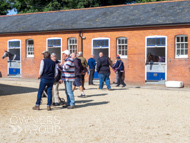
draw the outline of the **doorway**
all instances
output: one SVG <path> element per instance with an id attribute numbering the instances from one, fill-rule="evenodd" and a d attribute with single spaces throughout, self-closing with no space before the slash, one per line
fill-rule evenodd
<path id="1" fill-rule="evenodd" d="M 110 49 L 109 51 L 110 47 L 110 39 L 108 38 L 94 38 L 96 39 L 92 39 L 92 53 L 95 57 L 96 64 L 99 57 L 99 53 L 102 52 L 103 52 L 103 53 L 105 57 L 109 57 L 110 55 Z M 94 78 L 95 80 L 98 79 L 98 74 L 96 70 L 96 69 L 95 67 L 95 71 Z"/>
<path id="2" fill-rule="evenodd" d="M 12 40 L 8 41 L 8 51 L 13 54 L 16 55 L 14 59 L 13 60 L 9 60 L 8 58 L 8 76 L 11 77 L 21 77 L 21 56 L 20 52 L 21 54 L 20 40 Z"/>
<path id="3" fill-rule="evenodd" d="M 146 37 L 145 58 L 145 82 L 148 83 L 159 83 L 164 84 L 167 79 L 167 43 L 167 37 L 163 36 L 148 36 L 150 37 Z"/>

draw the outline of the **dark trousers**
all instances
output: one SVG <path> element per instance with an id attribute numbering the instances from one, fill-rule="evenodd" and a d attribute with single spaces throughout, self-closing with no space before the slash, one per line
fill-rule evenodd
<path id="1" fill-rule="evenodd" d="M 117 83 L 118 87 L 120 84 L 125 85 L 125 84 L 122 77 L 123 73 L 123 72 L 118 71 L 118 85 Z"/>
<path id="2" fill-rule="evenodd" d="M 92 85 L 93 83 L 94 76 L 95 70 L 96 69 L 90 69 L 89 81 L 89 85 Z"/>

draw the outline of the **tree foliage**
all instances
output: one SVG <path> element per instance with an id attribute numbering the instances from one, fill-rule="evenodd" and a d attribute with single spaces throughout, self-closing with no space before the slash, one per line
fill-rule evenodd
<path id="1" fill-rule="evenodd" d="M 7 11 L 11 9 L 11 6 L 9 2 L 5 0 L 0 0 L 0 15 L 5 15 L 9 12 Z"/>
<path id="2" fill-rule="evenodd" d="M 81 8 L 96 7 L 100 6 L 117 5 L 121 4 L 138 3 L 147 2 L 162 1 L 164 0 L 0 0 L 0 15 L 5 14 L 7 14 L 8 10 L 13 9 L 14 9 L 18 12 L 16 13 L 31 13 L 36 12 L 53 11 L 57 10 L 74 9 Z"/>

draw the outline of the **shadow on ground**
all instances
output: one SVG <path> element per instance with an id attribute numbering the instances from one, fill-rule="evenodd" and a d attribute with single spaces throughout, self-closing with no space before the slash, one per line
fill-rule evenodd
<path id="1" fill-rule="evenodd" d="M 76 101 L 76 103 L 84 103 L 86 104 L 82 104 L 80 105 L 76 104 L 76 108 L 81 108 L 86 107 L 90 106 L 88 107 L 92 106 L 96 106 L 110 103 L 107 101 L 99 102 L 87 103 L 92 101 L 94 100 L 78 100 L 80 101 Z M 56 110 L 67 109 L 62 107 L 63 106 L 56 107 L 54 106 L 53 110 Z"/>
<path id="2" fill-rule="evenodd" d="M 108 94 L 94 94 L 92 95 L 87 95 L 87 97 L 100 96 L 104 96 Z"/>
<path id="3" fill-rule="evenodd" d="M 4 96 L 8 95 L 19 94 L 26 93 L 37 92 L 38 90 L 38 88 L 23 87 L 19 86 L 15 86 L 3 84 L 0 84 L 0 96 Z"/>

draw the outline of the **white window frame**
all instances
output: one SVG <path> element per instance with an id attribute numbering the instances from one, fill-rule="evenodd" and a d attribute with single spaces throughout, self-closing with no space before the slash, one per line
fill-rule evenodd
<path id="1" fill-rule="evenodd" d="M 70 52 L 71 54 L 72 52 L 73 53 L 73 48 L 72 51 L 71 53 L 71 50 L 70 47 L 72 46 L 76 46 L 76 54 L 77 52 L 77 38 L 73 37 L 69 38 L 68 39 L 68 49 Z M 71 40 L 76 40 L 76 43 L 72 44 L 71 45 L 69 41 Z"/>
<path id="2" fill-rule="evenodd" d="M 128 43 L 128 39 L 125 37 L 118 37 L 117 40 L 117 55 L 118 55 L 122 58 L 127 58 L 127 55 L 123 55 L 119 54 L 119 46 L 123 45 L 124 46 L 128 46 L 128 44 L 127 43 L 125 44 L 119 44 L 118 40 L 119 42 L 119 39 L 127 39 L 127 41 Z M 128 49 L 127 47 L 126 51 Z M 127 52 L 128 54 L 128 51 Z"/>
<path id="3" fill-rule="evenodd" d="M 26 46 L 27 50 L 26 48 L 27 56 L 28 57 L 34 57 L 34 40 L 32 39 L 27 39 L 26 42 Z M 33 54 L 32 55 L 27 53 L 30 52 L 28 50 L 29 46 L 28 41 L 29 41 L 32 40 L 33 41 L 33 45 L 29 45 L 32 46 L 33 50 Z"/>
<path id="4" fill-rule="evenodd" d="M 98 37 L 100 38 L 93 38 L 92 41 L 92 51 L 91 52 L 93 56 L 94 53 L 94 49 L 108 49 L 108 53 L 110 58 L 110 38 L 102 37 Z M 99 48 L 95 47 L 97 48 L 93 47 L 93 44 L 94 40 L 104 40 L 102 39 L 108 40 L 108 47 L 102 47 L 100 46 Z"/>
<path id="5" fill-rule="evenodd" d="M 181 40 L 181 37 L 185 37 L 183 38 L 187 37 L 188 39 L 188 36 L 186 35 L 176 35 L 175 38 L 175 58 L 188 58 L 188 41 L 186 42 L 177 42 L 177 38 L 180 37 Z M 181 44 L 187 44 L 187 55 L 177 55 L 177 44 L 180 44 L 180 52 L 181 50 Z M 183 46 L 185 47 L 185 45 Z M 184 48 L 184 49 L 185 49 L 186 48 Z"/>
<path id="6" fill-rule="evenodd" d="M 53 37 L 51 38 L 47 38 L 46 41 L 46 50 L 48 51 L 49 48 L 60 48 L 61 50 L 60 49 L 61 54 L 60 52 L 61 56 L 61 59 L 57 61 L 61 62 L 62 60 L 62 38 L 57 37 Z M 61 45 L 59 46 L 48 47 L 48 40 L 59 40 L 60 38 L 61 41 Z"/>

